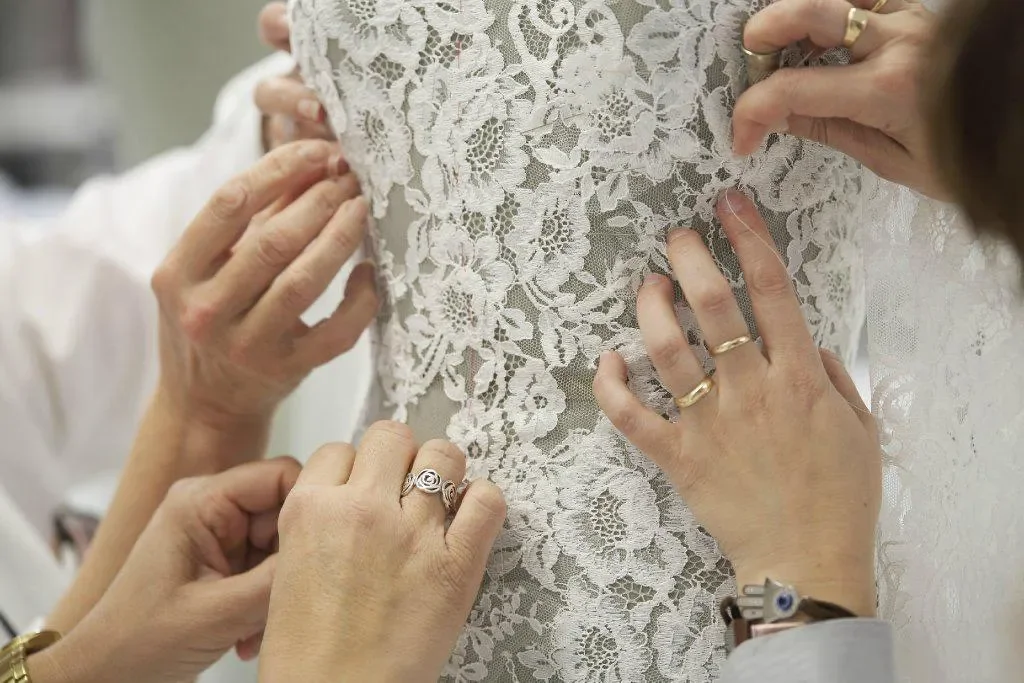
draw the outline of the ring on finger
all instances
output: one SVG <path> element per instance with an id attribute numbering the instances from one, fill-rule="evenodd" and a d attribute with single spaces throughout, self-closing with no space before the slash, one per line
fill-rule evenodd
<path id="1" fill-rule="evenodd" d="M 714 357 L 722 355 L 753 341 L 752 337 L 748 334 L 728 340 L 714 347 L 709 350 L 710 355 Z"/>
<path id="2" fill-rule="evenodd" d="M 747 85 L 751 86 L 766 79 L 781 68 L 782 62 L 782 50 L 766 53 L 759 53 L 749 50 L 744 46 L 740 46 L 744 55 L 747 72 Z"/>
<path id="3" fill-rule="evenodd" d="M 710 376 L 706 376 L 693 390 L 683 396 L 674 399 L 676 406 L 681 410 L 691 407 L 707 396 L 711 392 L 715 385 L 714 381 Z"/>
<path id="4" fill-rule="evenodd" d="M 854 7 L 848 12 L 846 29 L 843 41 L 843 48 L 852 49 L 861 37 L 869 24 L 870 13 L 869 11 Z"/>
<path id="5" fill-rule="evenodd" d="M 869 12 L 873 13 L 877 13 L 881 11 L 887 4 L 890 0 L 877 0 Z"/>
<path id="6" fill-rule="evenodd" d="M 417 489 L 428 494 L 439 494 L 447 513 L 453 513 L 459 501 L 459 491 L 460 487 L 450 480 L 443 479 L 437 471 L 427 467 L 414 474 L 410 472 L 406 476 L 401 491 L 401 497 L 405 497 Z M 468 484 L 464 479 L 464 483 L 468 488 Z"/>

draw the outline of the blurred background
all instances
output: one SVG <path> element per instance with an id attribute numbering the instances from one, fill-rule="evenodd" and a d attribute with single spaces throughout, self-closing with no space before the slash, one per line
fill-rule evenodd
<path id="1" fill-rule="evenodd" d="M 62 209 L 74 188 L 89 177 L 126 168 L 163 150 L 192 143 L 210 124 L 216 95 L 230 77 L 269 53 L 256 38 L 256 17 L 265 0 L 175 0 L 171 3 L 130 0 L 0 0 L 0 229 L 11 229 L 23 218 L 38 226 Z M 102 514 L 116 480 L 116 473 L 80 485 L 68 498 L 77 509 Z M 246 683 L 256 681 L 255 665 L 241 663 L 232 654 L 202 678 L 202 683 Z M 275 439 L 286 439 L 287 430 L 282 426 Z"/>
<path id="2" fill-rule="evenodd" d="M 68 190 L 93 174 L 129 166 L 167 148 L 192 142 L 209 124 L 216 93 L 232 75 L 267 53 L 256 37 L 255 22 L 263 0 L 178 0 L 166 3 L 129 0 L 0 0 L 0 178 L 0 213 L 55 211 Z"/>

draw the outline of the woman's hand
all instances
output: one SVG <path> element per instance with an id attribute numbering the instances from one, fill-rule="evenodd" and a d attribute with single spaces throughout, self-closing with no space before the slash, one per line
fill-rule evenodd
<path id="1" fill-rule="evenodd" d="M 161 390 L 175 408 L 222 431 L 226 424 L 266 425 L 275 408 L 313 369 L 352 347 L 374 316 L 378 303 L 371 264 L 360 264 L 350 276 L 342 303 L 330 317 L 309 328 L 300 318 L 329 285 L 364 237 L 367 209 L 353 174 L 336 175 L 343 165 L 333 142 L 305 141 L 279 148 L 217 192 L 188 228 L 153 277 L 153 287 L 160 305 Z"/>
<path id="2" fill-rule="evenodd" d="M 745 196 L 732 190 L 719 201 L 718 215 L 742 267 L 764 349 L 751 341 L 716 356 L 715 388 L 690 407 L 681 408 L 678 422 L 673 424 L 642 404 L 627 388 L 627 369 L 619 354 L 604 354 L 593 386 L 601 408 L 629 440 L 663 468 L 700 523 L 716 538 L 724 554 L 733 562 L 739 585 L 762 583 L 766 576 L 794 585 L 805 595 L 835 602 L 864 615 L 874 613 L 874 538 L 881 493 L 881 456 L 874 421 L 837 357 L 816 348 L 805 322 L 789 276 L 756 209 Z M 750 333 L 730 287 L 697 232 L 679 229 L 668 237 L 668 257 L 711 349 Z M 637 310 L 642 337 L 663 383 L 675 397 L 686 397 L 706 376 L 676 319 L 671 280 L 651 274 L 638 293 Z"/>
<path id="3" fill-rule="evenodd" d="M 733 125 L 735 153 L 747 155 L 758 149 L 769 132 L 787 130 L 791 134 L 826 144 L 855 158 L 882 177 L 936 198 L 947 198 L 930 153 L 921 95 L 922 69 L 928 62 L 937 19 L 923 5 L 907 0 L 889 0 L 878 13 L 869 14 L 868 25 L 852 48 L 852 65 L 783 69 L 747 90 L 736 103 Z M 766 54 L 804 40 L 824 49 L 842 46 L 849 12 L 854 6 L 871 9 L 874 0 L 796 0 L 778 0 L 749 19 L 743 36 L 746 49 Z"/>
<path id="4" fill-rule="evenodd" d="M 255 103 L 263 115 L 263 137 L 265 150 L 269 151 L 289 142 L 304 139 L 334 139 L 334 134 L 326 123 L 325 112 L 314 91 L 304 86 L 297 69 L 288 74 L 267 78 L 259 83 L 255 92 Z M 285 2 L 272 2 L 265 6 L 259 17 L 259 33 L 264 44 L 281 51 L 290 51 L 290 29 Z"/>
<path id="5" fill-rule="evenodd" d="M 278 516 L 285 499 L 300 474 L 300 465 L 289 457 L 246 464 L 214 476 L 181 480 L 173 487 L 142 535 L 114 582 L 90 614 L 59 643 L 28 660 L 30 673 L 38 683 L 153 683 L 192 680 L 236 644 L 243 659 L 255 656 L 266 618 L 274 572 Z"/>
<path id="6" fill-rule="evenodd" d="M 357 450 L 347 445 L 329 445 L 319 450 L 309 462 L 282 513 L 280 527 L 281 551 L 261 660 L 260 680 L 265 683 L 336 680 L 413 683 L 436 682 L 464 625 L 481 584 L 487 559 L 505 518 L 505 504 L 499 489 L 484 480 L 471 484 L 448 527 L 442 497 L 415 489 L 400 497 L 406 475 L 430 468 L 454 483 L 463 480 L 465 456 L 449 442 L 434 440 L 418 449 L 407 426 L 383 421 L 370 427 Z"/>

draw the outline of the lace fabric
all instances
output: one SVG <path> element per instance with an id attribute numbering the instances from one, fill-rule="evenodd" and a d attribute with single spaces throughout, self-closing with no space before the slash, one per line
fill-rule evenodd
<path id="1" fill-rule="evenodd" d="M 372 204 L 373 244 L 386 301 L 376 332 L 377 394 L 371 416 L 404 419 L 422 439 L 446 435 L 466 450 L 472 476 L 488 476 L 505 490 L 510 518 L 495 550 L 478 603 L 445 671 L 446 681 L 711 681 L 725 656 L 716 603 L 734 589 L 729 565 L 653 464 L 625 442 L 598 410 L 590 388 L 597 356 L 605 349 L 618 349 L 630 365 L 632 387 L 642 399 L 669 416 L 674 410 L 644 354 L 633 309 L 637 288 L 649 271 L 668 272 L 664 237 L 669 228 L 686 224 L 702 232 L 751 320 L 741 273 L 711 209 L 721 190 L 737 186 L 757 197 L 796 283 L 817 342 L 851 358 L 865 313 L 858 233 L 863 224 L 865 198 L 882 191 L 859 166 L 836 152 L 786 136 L 772 136 L 760 153 L 746 160 L 732 157 L 729 112 L 743 78 L 739 30 L 753 8 L 748 0 L 291 0 L 292 46 L 306 79 L 315 87 Z M 680 303 L 677 314 L 706 363 L 710 364 L 689 310 Z"/>
<path id="2" fill-rule="evenodd" d="M 1019 488 L 1024 479 L 1024 460 L 1020 460 L 1024 407 L 1022 398 L 1024 321 L 1020 298 L 1021 267 L 1009 246 L 976 239 L 955 209 L 902 192 L 894 193 L 865 241 L 874 414 L 879 418 L 886 460 L 879 552 L 880 615 L 896 625 L 903 678 L 908 681 L 993 683 L 1018 679 L 1023 668 L 1024 536 L 1018 529 L 1024 510 Z"/>

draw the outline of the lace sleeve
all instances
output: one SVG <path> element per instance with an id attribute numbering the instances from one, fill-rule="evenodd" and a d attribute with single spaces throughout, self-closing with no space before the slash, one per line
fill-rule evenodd
<path id="1" fill-rule="evenodd" d="M 1010 249 L 1000 244 L 977 241 L 953 208 L 915 197 L 905 190 L 892 192 L 886 218 L 875 221 L 864 244 L 868 289 L 868 321 L 874 412 L 880 421 L 886 464 L 879 550 L 880 615 L 896 625 L 901 669 L 906 680 L 934 682 L 1017 680 L 1024 665 L 1024 653 L 1019 646 L 1024 633 L 1022 573 L 1024 569 L 1024 537 L 1013 522 L 1024 518 L 1024 500 L 1019 493 L 1024 465 L 1018 454 L 1024 403 L 1020 387 L 1024 381 L 1024 318 L 1020 306 L 1020 268 Z"/>

